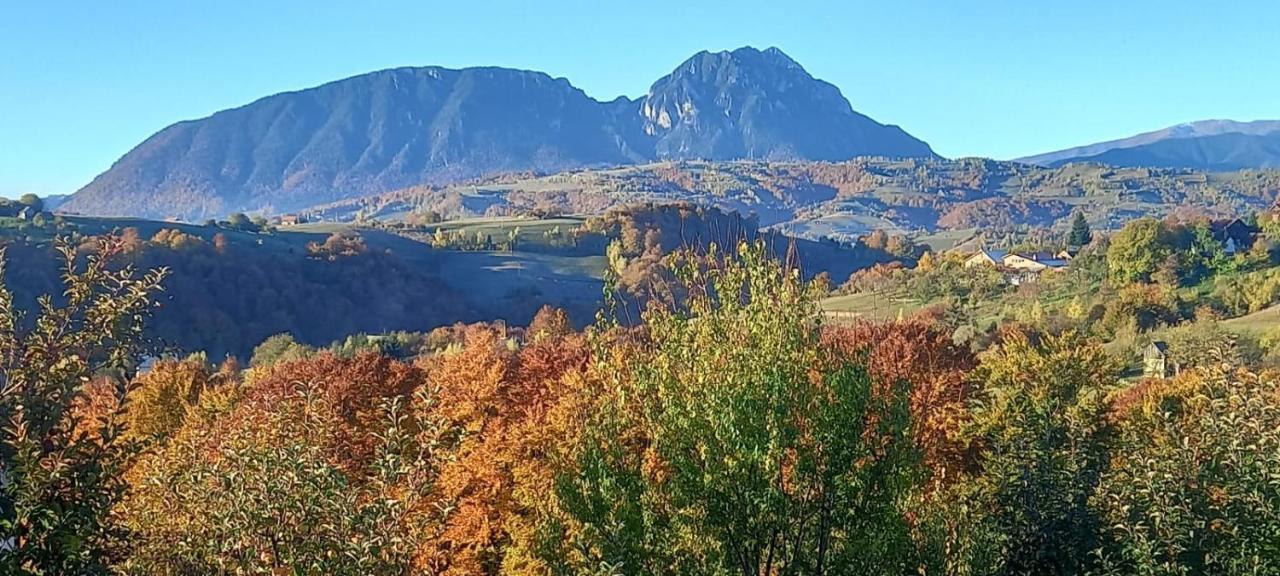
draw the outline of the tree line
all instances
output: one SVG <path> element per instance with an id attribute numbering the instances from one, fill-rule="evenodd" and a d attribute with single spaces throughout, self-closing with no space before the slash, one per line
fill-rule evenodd
<path id="1" fill-rule="evenodd" d="M 551 310 L 522 335 L 488 324 L 465 328 L 445 349 L 402 358 L 373 349 L 266 354 L 250 368 L 196 358 L 167 359 L 137 374 L 141 329 L 169 272 L 109 266 L 126 248 L 106 240 L 93 254 L 64 249 L 66 302 L 47 300 L 30 325 L 18 320 L 7 292 L 0 291 L 0 450 L 5 480 L 0 486 L 0 564 L 6 573 L 241 574 L 1265 574 L 1280 571 L 1280 484 L 1280 378 L 1235 364 L 1224 348 L 1221 361 L 1171 378 L 1124 383 L 1099 343 L 1077 333 L 1008 326 L 978 355 L 925 317 L 880 324 L 826 325 L 816 303 L 825 290 L 774 258 L 759 243 L 678 253 L 664 262 L 679 299 L 651 301 L 635 326 L 619 324 L 606 306 L 595 326 L 580 332 Z"/>

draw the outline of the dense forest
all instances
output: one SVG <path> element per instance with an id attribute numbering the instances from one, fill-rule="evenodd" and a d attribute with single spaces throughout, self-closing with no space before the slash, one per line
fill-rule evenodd
<path id="1" fill-rule="evenodd" d="M 478 317 L 461 296 L 428 268 L 412 265 L 392 254 L 368 249 L 357 236 L 335 238 L 295 250 L 266 249 L 253 243 L 227 241 L 227 233 L 215 234 L 209 241 L 174 228 L 163 228 L 146 239 L 134 227 L 121 230 L 124 243 L 116 262 L 145 270 L 164 268 L 169 273 L 146 333 L 157 350 L 201 351 L 218 360 L 229 354 L 246 358 L 254 346 L 276 333 L 291 332 L 298 340 L 319 345 L 357 333 L 429 328 Z M 7 249 L 15 295 L 22 309 L 35 309 L 35 295 L 61 293 L 55 242 L 12 242 Z M 97 252 L 100 236 L 85 236 L 75 248 L 81 254 Z"/>
<path id="2" fill-rule="evenodd" d="M 196 356 L 166 359 L 135 375 L 143 327 L 172 272 L 113 266 L 131 253 L 127 239 L 106 237 L 89 252 L 66 246 L 65 300 L 45 305 L 31 324 L 16 320 L 9 292 L 0 292 L 0 419 L 4 420 L 0 531 L 8 536 L 0 561 L 5 573 L 256 574 L 1269 574 L 1280 572 L 1280 376 L 1239 357 L 1230 338 L 1212 343 L 1212 359 L 1169 378 L 1125 379 L 1099 337 L 1062 323 L 1004 323 L 977 348 L 956 343 L 950 319 L 924 314 L 884 323 L 830 324 L 817 306 L 826 291 L 758 243 L 673 253 L 661 261 L 675 298 L 650 300 L 635 324 L 620 323 L 611 305 L 583 332 L 549 307 L 525 331 L 483 324 L 451 330 L 435 347 L 391 351 L 366 338 L 319 351 L 278 339 L 263 345 L 249 367 Z M 1159 261 L 1103 259 L 1108 276 L 1140 286 L 1161 281 Z M 1172 239 L 1135 230 L 1110 242 L 1168 251 Z"/>

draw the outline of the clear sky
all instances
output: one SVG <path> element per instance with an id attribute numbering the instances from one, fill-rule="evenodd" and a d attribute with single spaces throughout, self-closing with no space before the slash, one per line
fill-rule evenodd
<path id="1" fill-rule="evenodd" d="M 0 0 L 0 195 L 71 193 L 147 136 L 175 121 L 200 117 L 280 91 L 302 88 L 368 71 L 404 65 L 497 65 L 541 70 L 568 79 L 597 99 L 643 95 L 650 83 L 699 50 L 778 46 L 818 77 L 838 85 L 857 110 L 885 123 L 899 124 L 944 155 L 1007 158 L 1124 136 L 1191 120 L 1280 118 L 1280 1 L 1082 0 L 1069 1 L 1009 0 L 756 1 L 647 0 L 642 2 L 557 0 L 350 1 L 274 0 L 197 2 L 186 0 Z"/>

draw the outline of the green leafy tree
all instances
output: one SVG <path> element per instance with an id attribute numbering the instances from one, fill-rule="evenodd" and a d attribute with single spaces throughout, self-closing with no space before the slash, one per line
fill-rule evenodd
<path id="1" fill-rule="evenodd" d="M 30 207 L 39 212 L 44 211 L 44 201 L 37 195 L 28 193 L 21 196 L 18 201 L 19 204 L 25 206 Z"/>
<path id="2" fill-rule="evenodd" d="M 1068 235 L 1068 243 L 1070 246 L 1079 247 L 1087 245 L 1092 239 L 1092 232 L 1085 216 L 1083 212 L 1077 211 L 1072 221 L 1070 231 Z"/>
<path id="3" fill-rule="evenodd" d="M 1191 244 L 1187 252 L 1185 268 L 1182 276 L 1190 280 L 1197 280 L 1204 277 L 1211 276 L 1224 272 L 1229 261 L 1226 256 L 1222 244 L 1215 238 L 1209 225 L 1203 223 L 1194 227 L 1191 232 Z"/>
<path id="4" fill-rule="evenodd" d="M 1153 386 L 1129 390 L 1116 404 L 1121 431 L 1114 465 L 1104 477 L 1096 501 L 1105 518 L 1110 543 L 1102 557 L 1102 574 L 1212 574 L 1235 575 L 1280 573 L 1280 484 L 1275 476 L 1280 467 L 1280 384 L 1274 375 L 1259 375 L 1219 363 L 1183 374 L 1177 380 L 1152 382 Z"/>
<path id="5" fill-rule="evenodd" d="M 237 212 L 230 215 L 226 224 L 229 229 L 251 232 L 255 232 L 259 230 L 259 226 L 246 214 Z"/>
<path id="6" fill-rule="evenodd" d="M 763 246 L 742 245 L 736 257 L 722 258 L 713 249 L 706 261 L 683 253 L 673 266 L 688 301 L 677 307 L 652 305 L 643 317 L 650 338 L 633 357 L 605 354 L 616 362 L 598 368 L 609 385 L 572 468 L 559 480 L 559 498 L 574 530 L 547 541 L 564 541 L 547 560 L 568 570 L 595 570 L 605 566 L 620 574 L 737 574 L 908 573 L 918 565 L 912 538 L 902 505 L 908 492 L 921 481 L 918 453 L 912 443 L 904 389 L 875 390 L 864 366 L 846 358 L 821 369 L 815 287 L 764 256 Z"/>
<path id="7" fill-rule="evenodd" d="M 1121 285 L 1136 282 L 1149 282 L 1172 252 L 1167 232 L 1162 222 L 1151 218 L 1143 218 L 1129 222 L 1121 231 L 1112 236 L 1106 257 L 1108 265 L 1109 278 L 1113 283 Z"/>
<path id="8" fill-rule="evenodd" d="M 265 367 L 280 362 L 294 360 L 305 357 L 314 352 L 313 348 L 296 342 L 292 335 L 285 333 L 271 336 L 254 348 L 250 363 L 250 367 Z"/>
<path id="9" fill-rule="evenodd" d="M 1092 553 L 1099 547 L 1100 521 L 1090 503 L 1108 460 L 1107 430 L 1104 418 L 1103 386 L 1114 380 L 1114 364 L 1098 346 L 1085 343 L 1072 336 L 1030 336 L 1013 331 L 995 348 L 983 356 L 974 376 L 982 387 L 974 401 L 975 442 L 986 449 L 979 463 L 982 473 L 974 478 L 967 494 L 968 509 L 983 511 L 958 533 L 962 534 L 954 549 L 969 550 L 986 565 L 972 568 L 979 573 L 1008 574 L 1080 574 L 1091 568 Z"/>
<path id="10" fill-rule="evenodd" d="M 127 540 L 110 513 L 126 489 L 122 474 L 133 453 L 133 445 L 122 436 L 125 389 L 121 379 L 112 381 L 94 397 L 88 384 L 99 373 L 124 371 L 137 364 L 142 352 L 141 323 L 149 311 L 166 271 L 158 270 L 139 276 L 133 268 L 114 269 L 109 263 L 120 250 L 119 240 L 106 239 L 79 264 L 73 248 L 61 244 L 65 290 L 62 300 L 41 296 L 34 323 L 25 323 L 8 290 L 0 288 L 0 443 L 0 572 L 11 574 L 106 574 L 108 563 L 120 555 Z"/>

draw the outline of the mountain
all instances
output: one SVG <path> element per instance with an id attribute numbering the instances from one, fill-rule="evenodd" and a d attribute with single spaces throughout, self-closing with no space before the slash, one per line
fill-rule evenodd
<path id="1" fill-rule="evenodd" d="M 855 112 L 837 88 L 814 78 L 780 50 L 743 48 L 731 52 L 699 53 L 656 82 L 643 98 L 597 102 L 565 80 L 537 72 L 496 68 L 402 68 L 366 74 L 304 90 L 274 95 L 206 118 L 173 124 L 144 141 L 78 192 L 61 208 L 70 212 L 195 220 L 239 211 L 286 212 L 326 202 L 369 195 L 420 184 L 455 183 L 503 172 L 553 172 L 576 168 L 632 164 L 664 159 L 842 160 L 857 156 L 934 157 L 928 145 L 894 126 L 885 126 Z"/>
<path id="2" fill-rule="evenodd" d="M 1280 121 L 1237 122 L 1228 120 L 1210 120 L 1184 124 L 1127 138 L 1021 158 L 1016 161 L 1046 166 L 1058 166 L 1073 162 L 1093 162 L 1117 166 L 1143 166 L 1169 168 L 1183 168 L 1211 171 L 1229 171 L 1253 168 L 1280 168 Z"/>
<path id="3" fill-rule="evenodd" d="M 311 89 L 275 95 L 204 119 L 177 123 L 148 138 L 74 195 L 63 209 L 90 214 L 194 218 L 219 216 L 234 211 L 285 211 L 321 201 L 372 193 L 423 182 L 453 182 L 499 171 L 522 170 L 553 171 L 583 165 L 627 162 L 632 159 L 614 129 L 608 109 L 565 81 L 540 73 L 494 68 L 449 69 L 430 67 L 387 70 L 342 80 Z"/>
<path id="4" fill-rule="evenodd" d="M 680 65 L 673 73 L 657 81 L 640 102 L 639 111 L 644 120 L 644 133 L 654 137 L 652 157 L 660 159 L 692 159 L 723 160 L 737 159 L 842 161 L 857 156 L 924 157 L 934 155 L 928 145 L 895 126 L 886 126 L 854 111 L 837 87 L 810 76 L 801 66 L 775 47 L 762 51 L 746 48 L 728 52 L 701 52 Z"/>

